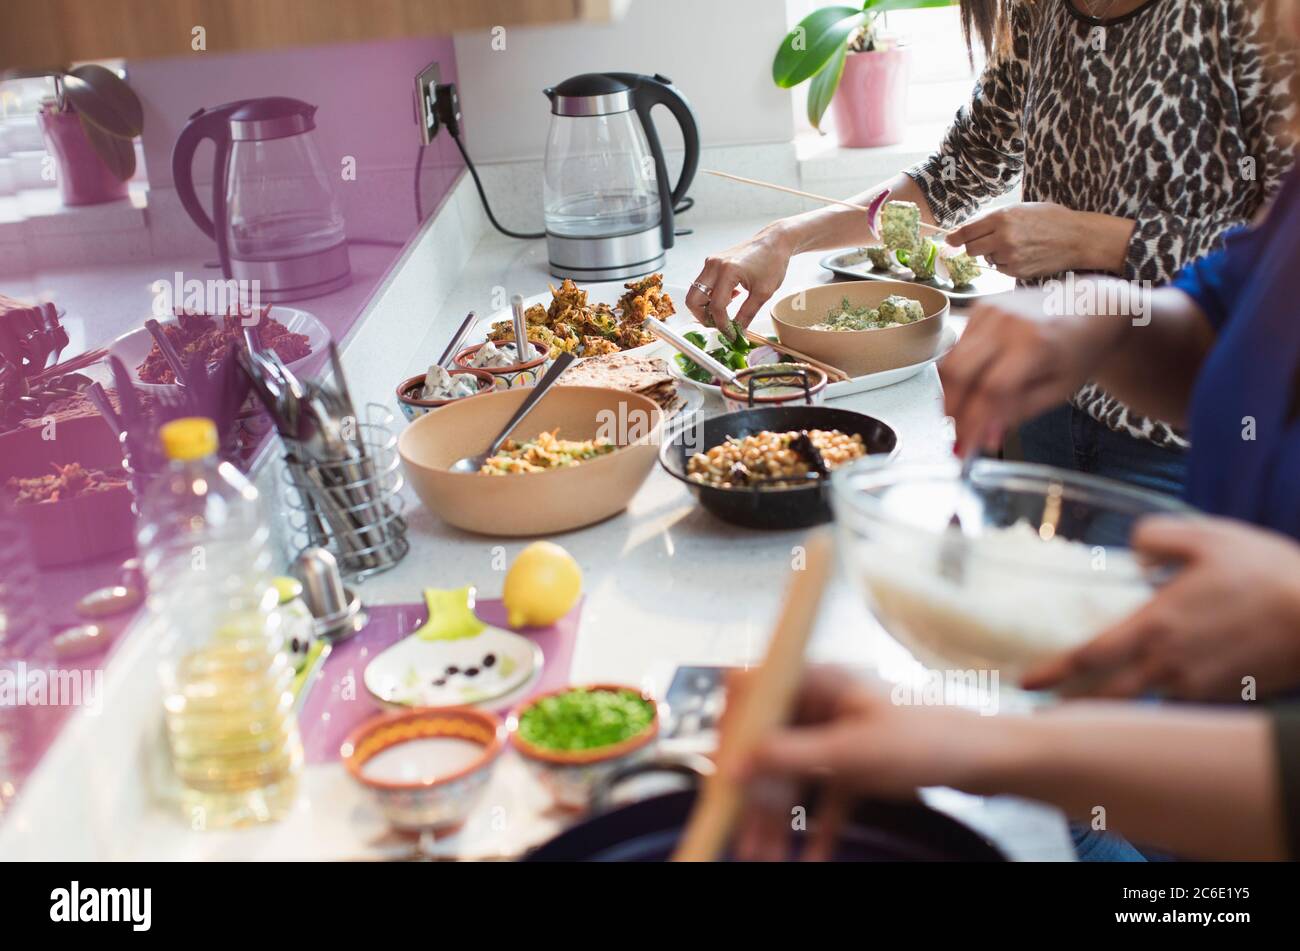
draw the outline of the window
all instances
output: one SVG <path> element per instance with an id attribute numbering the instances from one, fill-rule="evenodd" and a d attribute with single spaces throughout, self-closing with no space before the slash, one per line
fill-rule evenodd
<path id="1" fill-rule="evenodd" d="M 36 193 L 28 196 L 42 209 L 48 210 L 53 197 L 42 193 L 56 185 L 43 137 L 36 118 L 44 102 L 55 98 L 55 84 L 51 77 L 0 80 L 0 203 L 6 198 L 15 198 L 26 191 Z M 144 182 L 144 174 L 141 148 L 137 142 L 137 169 L 133 181 Z M 124 76 L 122 61 L 110 60 L 100 63 Z"/>
<path id="2" fill-rule="evenodd" d="M 884 31 L 912 50 L 908 113 L 910 122 L 916 126 L 943 127 L 950 121 L 957 109 L 969 99 L 975 78 L 983 63 L 983 55 L 977 50 L 973 67 L 962 35 L 958 6 L 888 13 L 882 16 Z M 816 135 L 806 117 L 806 82 L 794 90 L 797 135 Z M 787 15 L 792 25 L 825 3 L 818 0 L 787 0 Z"/>

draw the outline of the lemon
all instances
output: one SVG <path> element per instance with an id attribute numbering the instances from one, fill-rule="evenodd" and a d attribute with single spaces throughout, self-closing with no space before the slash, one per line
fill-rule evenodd
<path id="1" fill-rule="evenodd" d="M 521 551 L 507 571 L 502 595 L 510 627 L 551 625 L 568 613 L 576 603 L 581 593 L 582 573 L 578 564 L 564 548 L 551 542 L 539 541 L 530 544 Z"/>

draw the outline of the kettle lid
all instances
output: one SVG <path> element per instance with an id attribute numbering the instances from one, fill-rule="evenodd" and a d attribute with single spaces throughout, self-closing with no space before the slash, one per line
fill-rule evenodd
<path id="1" fill-rule="evenodd" d="M 632 87 L 625 82 L 608 74 L 600 73 L 586 73 L 569 78 L 555 86 L 543 90 L 551 101 L 553 115 L 573 117 L 595 116 L 626 112 L 632 110 Z"/>
<path id="2" fill-rule="evenodd" d="M 239 141 L 268 140 L 297 135 L 315 128 L 314 117 L 317 107 L 297 99 L 286 97 L 266 97 L 246 101 L 230 114 L 230 130 L 232 139 Z"/>

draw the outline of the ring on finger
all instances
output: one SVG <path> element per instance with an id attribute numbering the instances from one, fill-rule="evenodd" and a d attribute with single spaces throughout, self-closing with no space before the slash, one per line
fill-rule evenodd
<path id="1" fill-rule="evenodd" d="M 692 288 L 703 294 L 706 298 L 710 297 L 713 288 L 698 281 L 692 283 Z"/>

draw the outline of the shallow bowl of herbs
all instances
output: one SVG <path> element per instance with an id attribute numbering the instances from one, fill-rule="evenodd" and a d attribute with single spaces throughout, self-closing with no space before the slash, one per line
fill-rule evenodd
<path id="1" fill-rule="evenodd" d="M 592 788 L 606 776 L 652 754 L 659 733 L 660 705 L 636 688 L 612 683 L 569 687 L 536 696 L 515 710 L 509 718 L 510 743 L 563 809 L 582 810 L 588 806 Z"/>
<path id="2" fill-rule="evenodd" d="M 745 336 L 737 322 L 733 320 L 731 334 L 725 334 L 716 331 L 711 335 L 716 339 L 712 346 L 702 331 L 693 330 L 683 333 L 685 338 L 720 363 L 734 371 L 740 371 L 750 367 L 750 359 L 755 347 Z M 675 366 L 681 376 L 700 387 L 715 391 L 720 382 L 710 371 L 702 367 L 683 354 L 677 353 L 673 358 Z"/>

